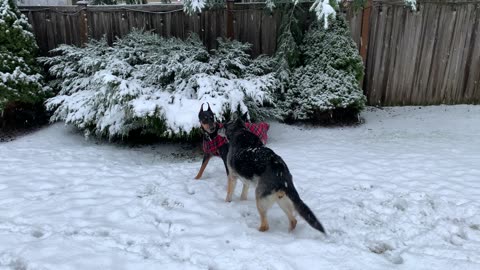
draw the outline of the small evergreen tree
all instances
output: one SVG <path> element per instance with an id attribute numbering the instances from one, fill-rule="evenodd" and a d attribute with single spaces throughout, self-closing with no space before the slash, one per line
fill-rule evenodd
<path id="1" fill-rule="evenodd" d="M 363 64 L 356 47 L 348 32 L 348 27 L 344 18 L 338 16 L 335 20 L 330 22 L 330 26 L 326 29 L 318 22 L 314 22 L 304 37 L 300 47 L 301 55 L 301 65 L 295 68 L 291 66 L 286 72 L 290 74 L 290 79 L 285 83 L 286 91 L 280 98 L 279 104 L 282 109 L 278 112 L 282 119 L 288 122 L 298 121 L 321 122 L 329 122 L 346 121 L 356 117 L 365 105 L 366 99 L 358 83 L 363 78 Z M 281 52 L 280 56 L 286 54 Z M 280 48 L 285 47 L 280 44 Z"/>
<path id="2" fill-rule="evenodd" d="M 345 18 L 338 16 L 332 23 L 330 29 L 325 29 L 319 26 L 318 23 L 313 23 L 311 28 L 306 34 L 301 49 L 304 60 L 304 64 L 309 65 L 313 65 L 321 69 L 325 69 L 326 66 L 330 66 L 337 70 L 342 70 L 353 75 L 358 81 L 362 80 L 364 72 L 363 62 L 358 52 L 356 45 L 352 39 Z"/>
<path id="3" fill-rule="evenodd" d="M 41 101 L 43 94 L 41 81 L 42 77 L 39 73 L 40 70 L 36 62 L 36 56 L 38 48 L 30 26 L 25 16 L 21 14 L 16 5 L 16 0 L 0 0 L 0 111 L 3 111 L 6 105 L 13 102 L 28 103 L 35 103 Z"/>

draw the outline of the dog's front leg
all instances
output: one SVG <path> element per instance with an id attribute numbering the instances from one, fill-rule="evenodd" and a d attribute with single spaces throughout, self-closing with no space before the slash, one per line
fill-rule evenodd
<path id="1" fill-rule="evenodd" d="M 206 154 L 205 152 L 203 159 L 201 167 L 196 177 L 194 178 L 197 179 L 197 180 L 201 178 L 206 167 L 208 163 L 212 156 L 211 154 Z"/>
<path id="2" fill-rule="evenodd" d="M 227 176 L 227 196 L 226 201 L 229 202 L 233 199 L 232 198 L 233 191 L 232 189 L 230 196 L 229 193 L 230 192 L 232 183 L 231 182 L 231 178 L 235 179 L 234 180 L 233 185 L 233 189 L 235 188 L 236 180 L 237 179 L 230 175 L 229 170 L 227 163 L 228 153 L 228 144 L 224 144 L 219 150 L 220 156 L 222 158 L 225 168 Z"/>

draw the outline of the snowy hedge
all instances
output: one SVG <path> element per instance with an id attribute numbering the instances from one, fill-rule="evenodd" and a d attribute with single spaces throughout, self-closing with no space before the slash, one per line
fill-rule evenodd
<path id="1" fill-rule="evenodd" d="M 305 35 L 300 45 L 296 44 L 291 24 L 288 29 L 284 27 L 277 57 L 283 60 L 285 68 L 282 78 L 289 78 L 283 81 L 285 92 L 281 95 L 279 103 L 282 109 L 278 113 L 287 122 L 299 121 L 322 122 L 348 121 L 356 117 L 360 111 L 364 108 L 366 100 L 359 83 L 363 76 L 363 64 L 355 44 L 351 38 L 346 22 L 340 15 L 335 20 L 331 21 L 329 28 L 325 29 L 321 23 L 315 21 Z M 288 48 L 294 48 L 300 46 L 300 55 L 288 54 Z"/>
<path id="2" fill-rule="evenodd" d="M 0 0 L 0 112 L 2 112 L 9 103 L 17 102 L 24 103 L 35 103 L 41 101 L 43 94 L 41 81 L 42 77 L 39 73 L 40 69 L 38 67 L 35 59 L 38 48 L 34 37 L 31 31 L 31 27 L 25 16 L 20 13 L 14 0 Z"/>
<path id="3" fill-rule="evenodd" d="M 232 112 L 239 111 L 243 113 L 249 111 L 252 116 L 261 112 L 260 107 L 272 100 L 271 93 L 279 86 L 273 70 L 274 63 L 268 58 L 260 58 L 252 60 L 246 52 L 250 46 L 242 43 L 219 40 L 219 48 L 210 54 L 196 35 L 184 40 L 173 38 L 163 38 L 151 33 L 135 31 L 110 46 L 104 41 L 92 41 L 84 48 L 63 45 L 53 51 L 56 56 L 40 60 L 50 66 L 49 71 L 56 79 L 51 85 L 60 91 L 57 96 L 47 101 L 47 107 L 53 111 L 52 120 L 61 120 L 74 125 L 85 131 L 86 135 L 93 134 L 112 138 L 126 136 L 135 131 L 162 137 L 179 138 L 189 137 L 198 125 L 197 115 L 202 103 L 208 101 L 220 120 Z"/>

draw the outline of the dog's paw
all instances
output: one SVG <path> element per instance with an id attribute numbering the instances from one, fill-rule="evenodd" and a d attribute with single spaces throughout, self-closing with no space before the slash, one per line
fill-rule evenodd
<path id="1" fill-rule="evenodd" d="M 269 230 L 269 225 L 268 224 L 266 225 L 261 225 L 258 230 L 261 232 L 264 232 Z"/>
<path id="2" fill-rule="evenodd" d="M 293 220 L 291 220 L 290 223 L 289 228 L 289 232 L 294 232 L 292 231 L 296 228 L 297 222 L 297 220 L 295 219 Z"/>

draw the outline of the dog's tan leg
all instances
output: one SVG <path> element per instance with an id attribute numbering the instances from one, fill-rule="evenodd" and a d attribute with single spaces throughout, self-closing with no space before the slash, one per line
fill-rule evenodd
<path id="1" fill-rule="evenodd" d="M 278 200 L 277 202 L 281 208 L 287 216 L 289 220 L 289 232 L 293 231 L 296 227 L 297 221 L 294 215 L 294 206 L 291 200 L 287 197 L 283 191 L 279 191 L 281 192 L 277 192 Z"/>
<path id="2" fill-rule="evenodd" d="M 259 231 L 263 232 L 269 230 L 269 226 L 267 218 L 267 212 L 269 208 L 270 208 L 277 199 L 276 194 L 273 194 L 268 196 L 260 198 L 257 194 L 256 201 L 256 203 L 258 211 L 260 216 L 261 222 L 261 224 L 259 228 Z"/>
<path id="3" fill-rule="evenodd" d="M 201 178 L 206 167 L 208 163 L 212 156 L 210 155 L 208 156 L 204 156 L 204 159 L 203 159 L 201 167 L 196 177 L 195 176 L 195 180 L 196 178 L 197 180 Z"/>
<path id="4" fill-rule="evenodd" d="M 247 200 L 248 194 L 249 185 L 245 183 L 243 183 L 243 187 L 241 195 L 241 200 Z"/>
<path id="5" fill-rule="evenodd" d="M 235 189 L 237 178 L 230 174 L 228 177 L 227 191 L 227 195 L 225 201 L 227 202 L 231 202 L 232 200 L 233 194 Z"/>

